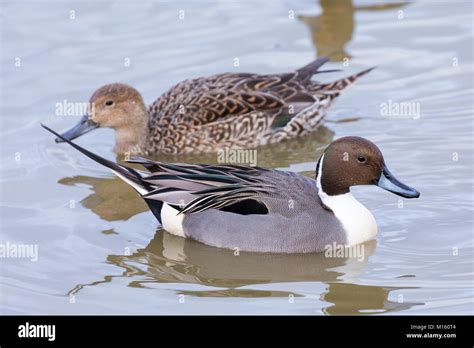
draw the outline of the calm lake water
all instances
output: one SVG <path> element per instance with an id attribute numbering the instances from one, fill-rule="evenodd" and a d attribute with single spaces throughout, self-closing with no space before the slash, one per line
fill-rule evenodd
<path id="1" fill-rule="evenodd" d="M 0 119 L 1 187 L 1 245 L 33 244 L 39 248 L 37 262 L 26 258 L 0 258 L 0 312 L 6 314 L 123 313 L 138 314 L 473 314 L 473 89 L 473 7 L 471 1 L 420 1 L 379 5 L 379 1 L 206 1 L 140 1 L 106 1 L 80 2 L 50 1 L 47 5 L 24 1 L 1 1 L 1 115 Z M 365 245 L 365 259 L 326 258 L 321 254 L 297 255 L 264 255 L 220 250 L 164 233 L 135 192 L 104 169 L 65 144 L 54 144 L 53 137 L 39 126 L 40 121 L 57 130 L 65 130 L 77 122 L 79 116 L 55 116 L 57 102 L 86 102 L 99 85 L 121 81 L 137 87 L 148 104 L 179 80 L 229 71 L 270 73 L 292 71 L 319 55 L 330 55 L 332 62 L 327 67 L 344 71 L 320 76 L 323 80 L 335 79 L 377 65 L 376 69 L 341 96 L 329 111 L 324 129 L 297 141 L 258 149 L 258 165 L 282 168 L 313 176 L 316 162 L 325 144 L 344 135 L 361 135 L 379 144 L 388 165 L 398 178 L 422 192 L 419 200 L 406 200 L 375 187 L 359 187 L 352 191 L 373 213 L 380 227 L 377 240 Z M 113 131 L 103 129 L 79 138 L 78 143 L 112 160 Z M 197 157 L 160 159 L 170 161 L 216 162 L 215 155 Z M 394 107 L 403 103 L 413 108 L 405 115 L 398 115 Z"/>

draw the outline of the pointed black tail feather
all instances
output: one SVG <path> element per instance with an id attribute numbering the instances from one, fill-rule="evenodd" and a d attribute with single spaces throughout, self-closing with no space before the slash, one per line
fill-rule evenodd
<path id="1" fill-rule="evenodd" d="M 149 184 L 143 182 L 142 177 L 138 172 L 133 169 L 108 160 L 83 148 L 80 146 L 65 138 L 59 134 L 43 124 L 41 124 L 42 127 L 66 142 L 77 150 L 96 162 L 108 168 L 120 176 L 122 176 L 131 182 L 128 183 L 140 193 L 140 188 L 146 191 L 150 190 Z"/>
<path id="2" fill-rule="evenodd" d="M 145 203 L 147 204 L 150 210 L 161 225 L 162 225 L 161 212 L 162 206 L 163 208 L 163 202 L 144 198 Z"/>
<path id="3" fill-rule="evenodd" d="M 298 75 L 297 77 L 303 84 L 308 82 L 311 78 L 317 71 L 320 67 L 329 61 L 329 57 L 321 57 L 297 70 Z"/>

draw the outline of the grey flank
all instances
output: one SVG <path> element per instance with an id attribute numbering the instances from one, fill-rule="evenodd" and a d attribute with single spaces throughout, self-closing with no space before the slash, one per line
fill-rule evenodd
<path id="1" fill-rule="evenodd" d="M 346 244 L 346 237 L 342 226 L 339 221 L 331 211 L 324 208 L 318 194 L 315 180 L 294 173 L 275 170 L 270 170 L 261 173 L 259 177 L 263 181 L 274 184 L 279 190 L 270 194 L 259 194 L 256 198 L 267 206 L 270 214 L 264 215 L 241 215 L 214 209 L 206 210 L 197 214 L 186 215 L 183 221 L 184 232 L 186 236 L 209 245 L 222 248 L 233 249 L 237 248 L 242 251 L 281 253 L 302 253 L 323 251 L 325 246 L 334 242 L 342 244 Z"/>

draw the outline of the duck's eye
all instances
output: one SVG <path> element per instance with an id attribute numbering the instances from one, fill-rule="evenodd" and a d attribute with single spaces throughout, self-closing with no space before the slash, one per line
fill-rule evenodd
<path id="1" fill-rule="evenodd" d="M 105 102 L 105 105 L 110 106 L 114 104 L 115 103 L 111 100 L 109 100 Z"/>
<path id="2" fill-rule="evenodd" d="M 358 155 L 357 160 L 359 163 L 364 163 L 366 162 L 366 158 L 363 156 L 359 156 Z"/>

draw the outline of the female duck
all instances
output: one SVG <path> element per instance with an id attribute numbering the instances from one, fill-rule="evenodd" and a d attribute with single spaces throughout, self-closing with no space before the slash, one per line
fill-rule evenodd
<path id="1" fill-rule="evenodd" d="M 102 86 L 90 97 L 91 113 L 83 117 L 77 125 L 62 135 L 65 139 L 71 140 L 98 127 L 108 127 L 115 129 L 116 139 L 115 152 L 146 155 L 164 154 L 183 154 L 213 152 L 220 148 L 248 148 L 302 136 L 314 131 L 321 125 L 327 109 L 335 98 L 358 78 L 371 70 L 367 70 L 331 83 L 319 83 L 310 80 L 313 75 L 322 72 L 317 70 L 329 59 L 320 58 L 292 73 L 265 75 L 242 73 L 229 73 L 182 81 L 161 96 L 147 109 L 140 93 L 131 86 L 117 83 Z M 56 142 L 62 142 L 62 138 L 57 138 Z"/>

